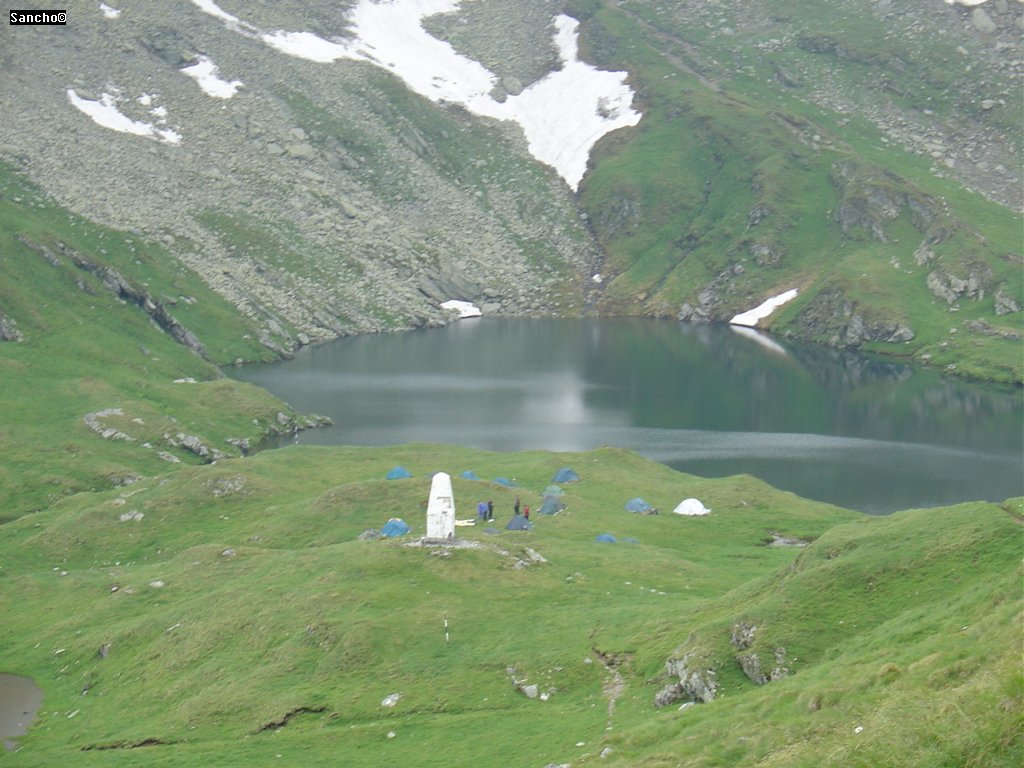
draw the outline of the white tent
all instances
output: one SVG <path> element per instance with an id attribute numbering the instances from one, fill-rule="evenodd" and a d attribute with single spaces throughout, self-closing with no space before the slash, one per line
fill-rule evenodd
<path id="1" fill-rule="evenodd" d="M 675 514 L 690 516 L 699 516 L 709 514 L 711 510 L 705 507 L 702 502 L 695 498 L 688 498 L 684 500 L 673 510 Z"/>

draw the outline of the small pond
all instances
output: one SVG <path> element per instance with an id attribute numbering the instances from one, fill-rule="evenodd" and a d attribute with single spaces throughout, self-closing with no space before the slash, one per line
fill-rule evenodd
<path id="1" fill-rule="evenodd" d="M 17 746 L 15 738 L 26 733 L 42 703 L 44 693 L 30 678 L 8 674 L 0 674 L 0 738 L 6 751 L 14 751 Z"/>

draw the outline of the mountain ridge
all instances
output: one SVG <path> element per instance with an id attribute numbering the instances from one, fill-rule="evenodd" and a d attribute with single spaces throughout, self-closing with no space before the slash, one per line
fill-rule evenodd
<path id="1" fill-rule="evenodd" d="M 643 121 L 599 141 L 578 196 L 534 157 L 514 124 L 476 117 L 459 105 L 417 97 L 381 66 L 352 60 L 326 64 L 289 57 L 254 38 L 260 30 L 310 30 L 324 41 L 353 39 L 345 17 L 357 3 L 248 9 L 234 3 L 125 4 L 115 19 L 84 4 L 74 8 L 68 28 L 4 27 L 0 158 L 73 212 L 160 243 L 255 323 L 265 346 L 279 354 L 335 336 L 450 322 L 438 305 L 447 298 L 474 301 L 489 314 L 626 314 L 723 321 L 793 287 L 802 295 L 762 324 L 780 334 L 905 357 L 967 376 L 1022 382 L 1020 309 L 1024 304 L 1018 214 L 984 196 L 1018 206 L 1020 137 L 1010 118 L 1019 93 L 1019 8 L 1001 1 L 972 9 L 932 0 L 864 9 L 846 0 L 808 9 L 783 0 L 762 0 L 740 15 L 722 5 L 529 1 L 513 8 L 490 0 L 478 0 L 424 19 L 423 25 L 469 61 L 485 61 L 498 80 L 490 99 L 507 99 L 558 67 L 551 20 L 564 11 L 579 19 L 582 58 L 610 71 L 627 71 Z M 69 103 L 68 93 L 94 100 L 109 98 L 130 119 L 180 132 L 181 145 L 115 133 L 92 123 Z M 204 61 L 215 63 L 223 83 L 243 83 L 230 99 L 209 95 L 181 71 Z M 995 26 L 974 23 L 979 9 Z"/>

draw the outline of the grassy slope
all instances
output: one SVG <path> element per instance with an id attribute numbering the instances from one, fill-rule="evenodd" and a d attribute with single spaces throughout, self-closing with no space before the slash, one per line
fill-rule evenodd
<path id="1" fill-rule="evenodd" d="M 930 173 L 928 162 L 884 145 L 875 131 L 860 122 L 806 105 L 766 78 L 740 73 L 717 91 L 706 86 L 675 57 L 684 45 L 704 46 L 698 31 L 667 28 L 662 37 L 624 12 L 595 4 L 584 30 L 583 44 L 605 67 L 628 68 L 646 115 L 638 129 L 603 141 L 581 189 L 581 201 L 608 256 L 605 270 L 611 278 L 603 302 L 606 311 L 674 316 L 685 301 L 696 307 L 699 291 L 738 264 L 744 271 L 716 287 L 721 301 L 713 316 L 725 319 L 793 286 L 801 289 L 801 296 L 773 319 L 773 328 L 836 344 L 829 331 L 817 335 L 795 321 L 819 292 L 837 290 L 868 323 L 906 323 L 916 335 L 910 343 L 869 342 L 868 349 L 904 356 L 915 356 L 972 376 L 1022 382 L 1020 315 L 994 316 L 993 295 L 999 285 L 1021 305 L 1024 294 L 1019 216 Z M 861 203 L 879 186 L 926 204 L 936 217 L 929 226 L 912 223 L 908 206 L 896 219 L 879 221 L 886 243 L 859 227 L 844 232 L 834 216 L 839 203 Z M 987 292 L 979 299 L 961 299 L 951 308 L 930 293 L 925 279 L 933 270 L 964 277 L 974 268 L 989 272 Z M 844 193 L 830 178 L 839 162 L 852 162 L 859 173 Z M 913 252 L 940 232 L 945 239 L 935 247 L 932 263 L 916 265 Z M 971 332 L 969 321 L 988 321 L 996 333 Z M 748 215 L 760 203 L 772 211 L 753 225 Z M 774 255 L 758 264 L 753 248 L 769 247 Z M 1004 338 L 999 332 L 1018 333 L 1017 339 Z"/>
<path id="2" fill-rule="evenodd" d="M 0 179 L 0 311 L 16 320 L 25 340 L 0 344 L 0 670 L 32 676 L 46 692 L 40 717 L 18 753 L 0 756 L 9 765 L 375 765 L 541 765 L 551 761 L 585 765 L 1017 765 L 1021 756 L 1020 506 L 976 504 L 871 519 L 797 498 L 746 477 L 702 481 L 613 449 L 584 454 L 492 454 L 435 445 L 366 449 L 295 448 L 207 465 L 163 442 L 162 433 L 182 430 L 227 453 L 226 437 L 256 437 L 287 407 L 260 390 L 221 378 L 214 364 L 264 355 L 248 322 L 154 246 L 71 217 L 5 173 Z M 422 505 L 432 470 L 516 477 L 529 501 L 564 462 L 584 476 L 568 493 L 569 510 L 526 534 L 465 532 L 485 547 L 439 556 L 392 542 L 358 542 L 358 533 L 401 514 L 422 533 Z M 675 119 L 702 129 L 708 145 L 719 146 L 718 122 L 729 119 L 767 186 L 805 201 L 827 193 L 825 160 L 793 151 L 777 121 L 760 122 L 764 108 L 734 99 L 728 112 L 706 94 Z M 723 150 L 720 174 L 693 226 L 701 254 L 665 276 L 657 237 L 644 244 L 639 284 L 657 301 L 728 264 L 710 245 L 747 225 L 726 203 L 750 194 L 736 178 L 743 166 Z M 55 268 L 16 238 L 19 234 L 57 254 L 58 242 L 144 286 L 204 341 L 211 363 L 160 333 L 138 308 L 121 302 L 64 257 Z M 641 154 L 608 159 L 669 179 L 671 189 L 636 185 L 643 209 L 668 216 L 659 237 L 680 223 L 667 199 L 703 200 L 707 153 L 675 153 L 658 128 Z M 682 712 L 652 709 L 666 658 L 691 650 L 703 653 L 724 687 L 719 701 Z M 759 624 L 758 652 L 784 647 L 793 676 L 758 688 L 740 674 L 727 635 L 739 619 Z M 716 511 L 710 518 L 642 517 L 622 512 L 622 502 L 638 493 L 666 511 L 685 496 L 697 495 Z M 492 496 L 503 520 L 511 506 L 512 490 L 455 479 L 460 510 Z M 112 423 L 137 441 L 104 441 L 82 423 L 83 414 L 116 406 L 126 414 Z M 814 209 L 789 209 L 785 244 L 815 241 Z M 609 722 L 608 673 L 596 660 L 598 651 L 620 658 L 624 689 Z M 763 547 L 770 532 L 816 540 L 806 551 Z M 528 700 L 512 688 L 509 671 L 553 694 L 547 702 Z M 991 215 L 995 242 L 1006 222 L 988 207 L 966 199 L 975 221 Z M 412 468 L 415 479 L 391 484 L 380 479 L 397 462 Z M 640 543 L 598 546 L 592 537 L 605 530 Z M 516 569 L 529 545 L 549 562 Z M 761 127 L 779 153 L 755 155 Z M 791 177 L 786 168 L 795 159 L 820 173 Z M 777 274 L 803 276 L 799 263 L 782 262 Z M 168 465 L 155 450 L 170 450 L 185 463 Z M 125 488 L 109 487 L 127 474 L 144 476 Z M 403 695 L 395 710 L 379 706 L 394 691 Z M 441 620 L 447 612 L 453 640 L 443 643 Z M 663 153 L 660 169 L 649 165 L 650 152 Z"/>
<path id="3" fill-rule="evenodd" d="M 584 454 L 492 454 L 451 447 L 413 445 L 386 449 L 295 448 L 185 469 L 125 489 L 75 495 L 47 510 L 4 525 L 0 545 L 0 668 L 33 676 L 47 693 L 41 717 L 10 764 L 171 765 L 291 764 L 418 765 L 537 765 L 553 762 L 624 765 L 809 765 L 812 758 L 833 765 L 960 765 L 955 756 L 978 755 L 977 765 L 1011 765 L 1021 704 L 1019 677 L 1019 506 L 1011 512 L 986 503 L 872 519 L 802 500 L 745 477 L 703 481 L 611 448 Z M 522 534 L 458 530 L 486 548 L 454 551 L 447 558 L 393 541 L 358 541 L 359 532 L 402 515 L 420 536 L 430 471 L 516 477 L 524 501 L 533 501 L 555 470 L 569 462 L 584 479 L 567 489 L 568 510 Z M 684 713 L 651 708 L 665 658 L 700 644 L 717 670 L 724 696 Z M 794 676 L 759 688 L 741 676 L 730 656 L 728 630 L 740 618 L 763 624 L 763 644 L 785 646 Z M 715 510 L 709 518 L 643 517 L 622 511 L 624 500 L 639 493 L 663 510 L 694 494 Z M 500 524 L 507 519 L 515 491 L 455 477 L 455 493 L 462 517 L 482 498 L 494 498 Z M 607 672 L 596 661 L 598 651 L 620 657 L 625 690 L 608 725 Z M 507 670 L 551 693 L 549 701 L 529 700 L 514 690 Z M 805 550 L 762 546 L 771 532 L 817 540 Z M 413 470 L 412 481 L 382 480 L 395 462 Z M 639 544 L 600 545 L 592 539 L 605 530 Z M 528 545 L 549 562 L 516 569 Z M 396 691 L 402 698 L 394 710 L 381 707 L 381 699 Z M 145 513 L 139 522 L 117 522 L 124 509 Z M 442 640 L 443 615 L 450 619 L 451 643 Z M 127 749 L 148 739 L 164 743 Z"/>
<path id="4" fill-rule="evenodd" d="M 165 472 L 168 465 L 155 454 L 164 449 L 186 461 L 199 459 L 167 445 L 162 434 L 191 433 L 224 453 L 238 453 L 224 439 L 257 436 L 273 423 L 278 411 L 291 412 L 283 403 L 257 388 L 223 378 L 218 368 L 160 331 L 140 308 L 116 298 L 94 275 L 76 267 L 58 249 L 61 242 L 96 264 L 112 267 L 136 286 L 143 286 L 180 321 L 200 337 L 212 362 L 224 363 L 235 359 L 266 356 L 247 321 L 192 274 L 165 256 L 159 248 L 127 235 L 97 227 L 60 209 L 5 172 L 0 181 L 0 312 L 15 320 L 24 340 L 0 343 L 0 450 L 4 458 L 0 470 L 0 519 L 7 519 L 41 507 L 67 493 L 110 485 L 122 476 Z M 108 423 L 135 438 L 134 443 L 102 439 L 82 422 L 86 413 L 120 407 L 125 415 Z M 18 237 L 47 249 L 60 263 L 55 267 Z M 196 384 L 175 384 L 174 379 L 195 378 Z"/>

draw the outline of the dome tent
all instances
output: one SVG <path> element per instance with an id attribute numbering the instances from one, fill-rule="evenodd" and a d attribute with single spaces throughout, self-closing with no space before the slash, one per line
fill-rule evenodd
<path id="1" fill-rule="evenodd" d="M 391 480 L 411 478 L 412 474 L 405 468 L 401 466 L 396 466 L 386 474 L 386 479 Z"/>
<path id="2" fill-rule="evenodd" d="M 384 537 L 389 538 L 402 536 L 409 533 L 410 527 L 402 520 L 398 518 L 391 518 L 381 529 L 380 534 Z"/>
<path id="3" fill-rule="evenodd" d="M 708 514 L 712 511 L 705 507 L 702 502 L 695 498 L 686 498 L 673 510 L 675 514 L 687 516 L 699 516 Z"/>
<path id="4" fill-rule="evenodd" d="M 556 497 L 564 495 L 564 491 L 557 485 L 548 485 L 544 490 L 542 495 L 546 497 L 553 496 L 551 497 Z"/>
<path id="5" fill-rule="evenodd" d="M 579 481 L 580 477 L 574 470 L 569 467 L 563 467 L 557 471 L 552 478 L 552 482 L 557 483 L 570 483 Z"/>
<path id="6" fill-rule="evenodd" d="M 554 515 L 566 508 L 566 505 L 560 502 L 555 498 L 551 497 L 546 499 L 541 507 L 537 511 L 537 515 Z"/>
<path id="7" fill-rule="evenodd" d="M 468 480 L 478 481 L 480 479 L 473 470 L 468 470 L 461 473 L 460 476 L 462 478 Z"/>
<path id="8" fill-rule="evenodd" d="M 523 515 L 515 515 L 506 526 L 506 530 L 511 530 L 515 531 L 519 530 L 528 531 L 532 529 L 532 525 Z"/>
<path id="9" fill-rule="evenodd" d="M 616 538 L 612 535 L 608 533 L 602 533 L 595 537 L 595 542 L 600 543 L 617 543 Z"/>
<path id="10" fill-rule="evenodd" d="M 518 485 L 513 481 L 505 477 L 497 477 L 492 481 L 499 485 L 512 488 L 518 487 Z"/>
<path id="11" fill-rule="evenodd" d="M 628 511 L 638 513 L 644 513 L 648 512 L 652 509 L 651 505 L 638 496 L 629 500 L 625 505 L 625 510 Z"/>

